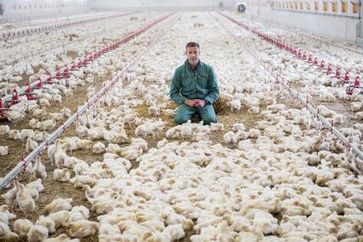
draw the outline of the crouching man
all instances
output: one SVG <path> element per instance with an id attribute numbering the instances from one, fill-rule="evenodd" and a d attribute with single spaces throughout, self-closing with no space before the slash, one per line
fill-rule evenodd
<path id="1" fill-rule="evenodd" d="M 184 63 L 176 69 L 172 82 L 170 90 L 170 96 L 179 106 L 176 112 L 175 119 L 175 123 L 178 125 L 186 122 L 191 119 L 194 115 L 199 115 L 205 125 L 217 122 L 217 118 L 212 104 L 219 98 L 219 92 L 218 83 L 213 68 L 209 65 L 200 61 L 199 57 L 200 53 L 200 47 L 198 43 L 194 42 L 189 42 L 186 46 L 186 53 L 187 59 Z"/>

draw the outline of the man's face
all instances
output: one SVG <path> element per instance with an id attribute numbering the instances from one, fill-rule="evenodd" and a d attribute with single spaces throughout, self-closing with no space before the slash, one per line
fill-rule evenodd
<path id="1" fill-rule="evenodd" d="M 189 63 L 193 66 L 197 65 L 197 64 L 199 60 L 199 56 L 200 52 L 198 47 L 188 47 L 186 50 L 187 60 L 188 58 Z"/>

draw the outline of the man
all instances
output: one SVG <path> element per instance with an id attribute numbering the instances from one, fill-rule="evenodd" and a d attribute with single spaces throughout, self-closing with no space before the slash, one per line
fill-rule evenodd
<path id="1" fill-rule="evenodd" d="M 213 68 L 209 65 L 200 61 L 199 59 L 200 51 L 200 47 L 198 43 L 194 42 L 189 42 L 186 46 L 186 51 L 187 59 L 184 64 L 178 67 L 175 72 L 170 89 L 170 96 L 179 106 L 176 112 L 175 121 L 176 124 L 181 124 L 186 122 L 191 119 L 193 115 L 198 114 L 206 125 L 218 121 L 212 104 L 219 98 L 219 90 L 217 80 Z"/>

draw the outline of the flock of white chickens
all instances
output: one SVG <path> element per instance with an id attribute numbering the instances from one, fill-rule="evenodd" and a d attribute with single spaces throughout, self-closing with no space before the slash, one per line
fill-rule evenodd
<path id="1" fill-rule="evenodd" d="M 96 59 L 91 63 L 72 72 L 69 78 L 62 78 L 33 91 L 39 99 L 28 102 L 24 97 L 7 111 L 7 118 L 13 122 L 0 126 L 0 140 L 18 140 L 19 152 L 32 152 L 52 132 L 74 113 L 70 107 L 64 106 L 79 89 L 87 90 L 84 103 L 97 93 L 97 80 L 109 73 L 117 78 L 117 83 L 76 121 L 73 132 L 65 133 L 40 156 L 27 166 L 21 177 L 31 177 L 31 182 L 14 181 L 0 193 L 0 238 L 9 241 L 25 240 L 34 241 L 177 241 L 333 241 L 357 242 L 363 239 L 363 178 L 360 174 L 361 163 L 330 131 L 323 128 L 307 109 L 294 102 L 261 63 L 265 64 L 292 82 L 302 95 L 318 106 L 321 114 L 339 125 L 340 130 L 354 145 L 362 146 L 363 95 L 346 95 L 344 89 L 327 83 L 328 77 L 316 71 L 314 66 L 301 62 L 292 55 L 260 39 L 216 13 L 194 12 L 190 13 L 176 13 L 136 38 Z M 141 13 L 45 34 L 34 35 L 1 43 L 0 90 L 2 96 L 12 91 L 25 74 L 32 81 L 47 78 L 47 71 L 57 69 L 78 59 L 66 55 L 71 51 L 83 56 L 167 14 L 156 12 L 146 16 Z M 175 68 L 185 60 L 184 47 L 189 40 L 201 43 L 201 59 L 214 66 L 219 79 L 221 95 L 228 107 L 227 113 L 219 116 L 221 122 L 207 126 L 190 122 L 177 126 L 172 125 L 175 109 L 168 96 L 170 81 Z M 333 62 L 342 65 L 361 65 L 362 59 L 339 50 L 318 46 L 297 32 L 288 40 L 316 52 L 322 53 Z M 54 197 L 49 204 L 38 204 L 39 198 L 46 195 L 43 190 L 54 179 L 61 187 L 63 183 L 73 183 L 75 191 L 82 191 L 88 205 L 75 204 L 70 193 L 68 197 Z M 330 108 L 342 100 L 350 110 L 344 113 Z M 278 29 L 264 29 L 264 25 L 256 24 L 262 30 L 281 37 L 286 33 Z M 100 158 L 95 162 L 77 154 L 81 150 Z M 0 147 L 1 158 L 11 157 L 8 146 L 4 145 Z M 38 53 L 25 59 L 29 46 Z M 17 124 L 25 120 L 29 127 L 18 130 Z M 251 122 L 242 122 L 249 115 L 257 118 Z M 66 38 L 71 34 L 78 35 L 75 39 Z M 233 13 L 225 13 L 235 18 L 241 18 Z M 34 67 L 40 67 L 38 73 L 34 73 Z"/>

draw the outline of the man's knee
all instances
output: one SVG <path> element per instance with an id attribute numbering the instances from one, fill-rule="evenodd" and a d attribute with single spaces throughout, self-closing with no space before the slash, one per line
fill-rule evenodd
<path id="1" fill-rule="evenodd" d="M 211 123 L 217 123 L 217 119 L 216 115 L 208 115 L 205 117 L 203 117 L 203 122 L 205 125 L 209 125 Z"/>
<path id="2" fill-rule="evenodd" d="M 217 122 L 217 118 L 216 114 L 212 105 L 208 105 L 204 107 L 201 113 L 200 113 L 204 124 L 207 125 L 209 125 L 211 123 L 215 123 Z"/>
<path id="3" fill-rule="evenodd" d="M 182 105 L 180 105 L 177 110 L 175 116 L 175 124 L 179 125 L 187 122 L 191 119 L 194 112 L 192 109 L 184 104 Z"/>
<path id="4" fill-rule="evenodd" d="M 181 115 L 176 115 L 175 118 L 175 124 L 180 125 L 184 123 L 188 122 L 189 118 L 185 116 Z"/>
<path id="5" fill-rule="evenodd" d="M 177 110 L 175 117 L 175 124 L 179 125 L 184 123 L 188 122 L 189 118 L 190 119 L 189 115 L 184 111 L 186 110 L 179 110 L 181 109 Z"/>

